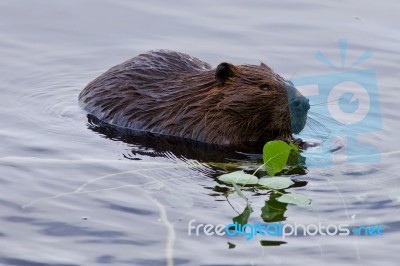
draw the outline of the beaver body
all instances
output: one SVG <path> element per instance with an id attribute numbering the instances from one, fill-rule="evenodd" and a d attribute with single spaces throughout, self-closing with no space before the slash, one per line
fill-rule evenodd
<path id="1" fill-rule="evenodd" d="M 222 145 L 239 145 L 250 142 L 262 142 L 276 138 L 288 138 L 293 133 L 298 133 L 304 128 L 309 108 L 308 99 L 301 95 L 294 87 L 264 64 L 235 66 L 228 63 L 221 63 L 215 70 L 207 63 L 185 54 L 164 50 L 159 50 L 139 55 L 123 63 L 113 67 L 86 86 L 79 96 L 79 102 L 84 109 L 100 120 L 113 126 L 165 135 L 190 139 L 207 143 Z"/>

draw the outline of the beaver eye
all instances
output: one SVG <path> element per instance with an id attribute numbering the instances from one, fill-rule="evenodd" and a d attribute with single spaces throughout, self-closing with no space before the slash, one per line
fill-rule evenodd
<path id="1" fill-rule="evenodd" d="M 272 90 L 272 87 L 268 84 L 262 84 L 261 86 L 260 84 L 260 89 L 264 91 L 268 91 Z"/>

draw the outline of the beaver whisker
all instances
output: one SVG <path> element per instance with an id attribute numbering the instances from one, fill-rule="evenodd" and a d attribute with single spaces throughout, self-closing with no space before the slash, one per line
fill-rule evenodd
<path id="1" fill-rule="evenodd" d="M 313 133 L 318 134 L 319 133 L 310 120 L 311 123 L 307 123 L 306 126 L 306 127 L 310 128 Z"/>
<path id="2" fill-rule="evenodd" d="M 315 128 L 330 134 L 331 132 L 332 134 L 332 130 L 331 130 L 325 126 L 325 125 L 318 121 L 313 118 L 309 117 L 308 118 L 308 123 L 305 125 L 307 126 L 311 129 Z M 321 133 L 320 131 L 318 132 L 313 130 L 315 134 Z"/>
<path id="3" fill-rule="evenodd" d="M 331 104 L 339 101 L 341 99 L 336 99 L 338 100 L 333 100 L 331 101 L 318 103 L 314 104 L 310 104 L 310 106 L 323 106 Z"/>
<path id="4" fill-rule="evenodd" d="M 308 117 L 313 116 L 314 116 L 325 121 L 335 123 L 336 120 L 331 117 L 329 117 L 320 113 L 315 112 L 311 111 L 309 112 L 308 113 Z"/>

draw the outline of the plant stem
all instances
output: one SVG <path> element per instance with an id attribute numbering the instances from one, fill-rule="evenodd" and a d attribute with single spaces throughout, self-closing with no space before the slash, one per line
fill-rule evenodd
<path id="1" fill-rule="evenodd" d="M 255 176 L 255 175 L 261 168 L 265 166 L 265 163 L 261 165 L 254 171 L 255 172 L 251 175 Z"/>

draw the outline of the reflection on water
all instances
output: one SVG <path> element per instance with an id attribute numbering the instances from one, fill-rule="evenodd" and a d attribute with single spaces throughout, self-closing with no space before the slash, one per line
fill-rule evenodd
<path id="1" fill-rule="evenodd" d="M 400 196 L 397 133 L 399 129 L 397 109 L 398 94 L 397 69 L 399 59 L 397 2 L 374 3 L 324 3 L 308 0 L 301 4 L 296 3 L 231 1 L 213 2 L 207 0 L 189 5 L 181 1 L 160 2 L 156 0 L 148 2 L 116 1 L 0 1 L 0 89 L 1 95 L 0 114 L 0 185 L 0 265 L 166 265 L 286 265 L 311 264 L 353 265 L 358 263 L 373 265 L 395 265 L 397 258 L 397 240 L 399 236 L 399 204 Z M 239 169 L 250 170 L 260 165 L 260 156 L 253 152 L 239 153 L 233 150 L 204 146 L 190 142 L 121 133 L 87 120 L 86 113 L 78 107 L 78 94 L 87 83 L 114 65 L 145 51 L 162 48 L 181 51 L 206 60 L 214 66 L 221 62 L 258 64 L 262 60 L 287 79 L 331 73 L 332 69 L 323 67 L 313 56 L 321 49 L 330 59 L 338 58 L 337 39 L 349 38 L 348 60 L 353 62 L 367 49 L 373 50 L 373 56 L 357 67 L 376 69 L 383 127 L 382 131 L 361 135 L 361 140 L 380 149 L 383 157 L 379 164 L 350 164 L 346 161 L 345 142 L 340 138 L 330 151 L 335 162 L 332 168 L 309 168 L 316 159 L 311 151 L 304 152 L 308 172 L 286 172 L 286 176 L 298 181 L 289 191 L 309 196 L 312 201 L 310 206 L 304 207 L 276 202 L 274 192 L 244 187 L 252 212 L 246 211 L 246 203 L 231 187 L 219 183 L 214 179 L 226 170 Z M 239 215 L 250 223 L 281 221 L 285 223 L 347 223 L 353 226 L 381 224 L 385 229 L 383 236 L 369 237 L 309 236 L 281 238 L 263 238 L 247 241 L 242 237 L 216 236 L 188 236 L 188 222 L 194 218 L 197 223 L 228 224 Z"/>
<path id="2" fill-rule="evenodd" d="M 231 147 L 214 145 L 193 141 L 189 139 L 185 139 L 137 131 L 132 131 L 128 129 L 117 128 L 102 122 L 92 115 L 88 115 L 88 128 L 93 131 L 108 139 L 122 141 L 128 144 L 132 149 L 123 157 L 131 159 L 141 159 L 135 155 L 146 155 L 152 157 L 163 157 L 171 159 L 187 160 L 196 160 L 200 162 L 216 162 L 220 163 L 232 161 L 246 161 L 254 154 L 261 154 L 260 147 L 256 145 L 247 147 L 247 152 L 252 152 L 247 154 L 242 150 Z"/>

